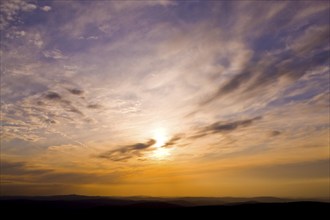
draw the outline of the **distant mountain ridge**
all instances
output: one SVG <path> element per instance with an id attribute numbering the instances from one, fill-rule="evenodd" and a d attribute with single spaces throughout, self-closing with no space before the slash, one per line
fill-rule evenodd
<path id="1" fill-rule="evenodd" d="M 312 201 L 303 201 L 270 197 L 238 198 L 226 197 L 220 198 L 198 197 L 173 197 L 169 198 L 151 197 L 136 196 L 130 197 L 110 197 L 94 196 L 72 195 L 56 195 L 54 196 L 35 196 L 31 197 L 25 196 L 0 196 L 0 213 L 5 216 L 9 216 L 14 219 L 20 219 L 21 215 L 34 219 L 58 219 L 70 217 L 74 219 L 87 217 L 91 219 L 102 219 L 105 217 L 112 217 L 119 216 L 124 219 L 132 217 L 146 219 L 164 218 L 168 219 L 177 218 L 187 219 L 191 218 L 195 219 L 212 219 L 217 216 L 217 219 L 224 219 L 224 217 L 241 217 L 241 215 L 252 217 L 254 219 L 266 219 L 264 213 L 268 213 L 277 220 L 286 217 L 316 219 L 321 216 L 329 216 L 328 211 L 330 207 L 330 202 Z"/>
<path id="2" fill-rule="evenodd" d="M 329 202 L 329 199 L 292 199 L 288 198 L 268 197 L 253 197 L 249 198 L 243 197 L 159 197 L 137 196 L 122 197 L 110 196 L 90 196 L 71 194 L 69 195 L 62 195 L 40 196 L 0 196 L 0 201 L 20 200 L 39 201 L 79 201 L 80 203 L 85 202 L 91 203 L 92 202 L 105 205 L 113 205 L 117 206 L 122 205 L 136 205 L 140 203 L 144 203 L 156 202 L 160 203 L 177 205 L 186 207 L 197 206 L 229 205 L 243 204 L 248 203 L 280 203 L 299 202 L 303 201 L 316 202 Z"/>

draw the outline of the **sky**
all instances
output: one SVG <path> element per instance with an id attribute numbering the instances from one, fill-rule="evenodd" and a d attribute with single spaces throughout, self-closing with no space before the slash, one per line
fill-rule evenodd
<path id="1" fill-rule="evenodd" d="M 39 195 L 72 194 L 115 196 L 145 195 L 150 196 L 269 196 L 303 198 L 329 197 L 329 173 L 329 72 L 330 50 L 329 1 L 204 1 L 140 0 L 132 1 L 4 0 L 0 5 L 1 54 L 1 195 Z"/>

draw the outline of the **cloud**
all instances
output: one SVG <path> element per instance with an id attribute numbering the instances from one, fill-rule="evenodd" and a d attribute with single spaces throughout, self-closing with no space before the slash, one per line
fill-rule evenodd
<path id="1" fill-rule="evenodd" d="M 21 4 L 21 10 L 26 11 L 32 11 L 36 9 L 38 7 L 36 5 L 29 3 L 27 3 L 23 4 L 25 3 Z"/>
<path id="2" fill-rule="evenodd" d="M 61 95 L 56 92 L 49 91 L 44 97 L 48 100 L 59 102 L 62 106 L 64 110 L 78 114 L 82 116 L 85 114 L 76 107 L 74 105 L 71 101 L 64 99 L 63 99 Z M 68 89 L 69 92 L 75 95 L 78 95 L 83 93 L 83 91 L 78 89 Z"/>
<path id="3" fill-rule="evenodd" d="M 231 131 L 235 130 L 240 127 L 243 127 L 251 125 L 254 121 L 259 120 L 263 117 L 259 117 L 261 116 L 250 119 L 237 121 L 231 122 L 217 122 L 205 128 L 205 131 L 210 131 L 213 133 L 224 132 Z"/>
<path id="4" fill-rule="evenodd" d="M 204 106 L 227 96 L 238 94 L 242 97 L 255 97 L 258 91 L 265 90 L 269 86 L 277 83 L 285 78 L 287 82 L 286 85 L 293 83 L 298 79 L 307 74 L 310 70 L 327 64 L 330 58 L 327 55 L 330 50 L 329 40 L 330 36 L 329 27 L 321 27 L 317 26 L 306 30 L 304 34 L 293 42 L 290 50 L 284 48 L 276 54 L 266 53 L 265 54 L 256 56 L 254 59 L 249 61 L 241 71 L 226 82 L 220 85 L 214 94 L 204 99 L 200 104 L 200 106 Z"/>
<path id="5" fill-rule="evenodd" d="M 81 95 L 85 92 L 83 90 L 75 88 L 71 89 L 68 89 L 69 92 L 75 95 Z"/>
<path id="6" fill-rule="evenodd" d="M 112 4 L 115 10 L 118 11 L 135 10 L 143 8 L 151 7 L 156 6 L 164 6 L 162 7 L 175 6 L 177 3 L 173 0 L 155 0 L 153 1 L 134 2 L 128 1 L 118 1 L 112 2 Z"/>
<path id="7" fill-rule="evenodd" d="M 69 106 L 68 110 L 71 112 L 78 114 L 82 116 L 84 116 L 84 113 L 76 108 L 72 106 Z"/>
<path id="8" fill-rule="evenodd" d="M 39 123 L 33 122 L 35 123 L 32 123 L 28 121 L 29 115 L 27 115 L 22 111 L 17 110 L 13 110 L 13 106 L 7 109 L 9 110 L 3 110 L 2 108 L 1 117 L 2 119 L 0 125 L 2 130 L 0 134 L 1 139 L 4 143 L 11 140 L 23 140 L 29 142 L 35 142 L 40 140 L 44 138 L 43 137 L 37 133 L 35 128 Z M 38 118 L 39 120 L 41 119 L 42 120 L 44 118 Z M 3 150 L 4 148 L 6 144 L 4 144 Z"/>
<path id="9" fill-rule="evenodd" d="M 59 123 L 55 120 L 47 118 L 46 120 L 45 118 L 45 123 L 48 124 L 55 124 Z"/>
<path id="10" fill-rule="evenodd" d="M 66 145 L 62 145 L 50 146 L 48 148 L 49 151 L 62 152 L 73 150 L 75 150 L 79 148 L 77 145 L 67 144 Z"/>
<path id="11" fill-rule="evenodd" d="M 98 109 L 102 108 L 102 106 L 98 104 L 89 104 L 88 103 L 87 108 L 92 109 Z"/>
<path id="12" fill-rule="evenodd" d="M 201 103 L 202 106 L 208 104 L 213 101 L 214 101 L 220 97 L 239 89 L 241 85 L 247 83 L 253 75 L 253 72 L 247 68 L 246 70 L 236 76 L 235 76 L 224 85 L 220 87 L 216 93 L 202 102 Z"/>
<path id="13" fill-rule="evenodd" d="M 6 36 L 6 38 L 12 39 L 16 39 L 22 37 L 24 37 L 26 34 L 26 32 L 22 30 L 18 31 L 20 30 L 11 30 L 13 31 L 8 31 L 5 36 Z"/>
<path id="14" fill-rule="evenodd" d="M 300 6 L 300 10 L 295 14 L 294 15 L 292 20 L 291 23 L 295 23 L 300 21 L 304 21 L 304 20 L 309 18 L 309 17 L 319 13 L 320 14 L 325 11 L 329 10 L 329 4 L 326 4 L 328 3 L 321 1 L 320 1 L 313 3 L 309 2 L 309 4 L 302 4 L 306 7 L 301 7 L 301 4 Z"/>
<path id="15" fill-rule="evenodd" d="M 40 10 L 47 12 L 51 10 L 51 7 L 49 6 L 43 6 L 39 8 L 42 9 Z"/>
<path id="16" fill-rule="evenodd" d="M 43 88 L 41 87 L 39 92 L 37 86 L 33 86 L 37 89 L 30 95 L 26 91 L 24 97 L 19 98 L 15 103 L 6 104 L 2 104 L 1 112 L 1 116 L 3 120 L 3 124 L 16 125 L 15 127 L 11 126 L 3 126 L 1 137 L 3 141 L 23 140 L 29 142 L 36 142 L 45 138 L 49 140 L 49 135 L 59 136 L 65 139 L 72 141 L 76 140 L 71 133 L 74 133 L 71 131 L 63 131 L 62 128 L 66 125 L 78 129 L 86 124 L 94 124 L 98 122 L 92 110 L 96 109 L 97 110 L 102 108 L 105 112 L 106 109 L 95 103 L 85 92 L 85 90 L 78 88 L 70 83 L 63 83 L 60 85 L 56 86 L 49 84 L 49 88 L 54 88 L 47 91 L 47 87 Z M 87 97 L 83 97 L 77 94 L 86 94 Z M 94 126 L 93 131 L 96 132 Z M 37 80 L 37 77 L 33 78 Z M 0 94 L 4 95 L 5 93 Z"/>
<path id="17" fill-rule="evenodd" d="M 174 135 L 170 140 L 165 143 L 162 147 L 166 147 L 167 148 L 175 146 L 179 143 L 177 142 L 184 138 L 184 135 L 182 134 L 176 134 L 178 135 Z"/>
<path id="18" fill-rule="evenodd" d="M 30 167 L 24 162 L 14 162 L 5 160 L 1 160 L 1 175 L 12 175 L 16 176 L 25 175 L 40 175 L 51 172 L 51 170 L 47 169 L 39 169 Z"/>
<path id="19" fill-rule="evenodd" d="M 277 164 L 261 166 L 247 168 L 240 171 L 241 175 L 247 175 L 251 178 L 253 176 L 257 176 L 258 178 L 277 179 L 302 179 L 325 178 L 329 178 L 329 172 L 330 162 L 327 158 L 322 160 L 306 161 L 295 163 Z"/>
<path id="20" fill-rule="evenodd" d="M 18 18 L 18 14 L 23 11 L 24 12 L 30 12 L 36 9 L 37 7 L 36 5 L 31 3 L 27 3 L 26 1 L 20 0 L 8 0 L 2 2 L 0 8 L 0 29 L 4 29 L 5 28 L 11 23 L 17 20 Z"/>
<path id="21" fill-rule="evenodd" d="M 220 133 L 224 133 L 231 132 L 240 128 L 249 126 L 253 123 L 258 120 L 260 120 L 263 118 L 260 116 L 252 118 L 251 119 L 241 120 L 229 122 L 220 121 L 204 127 L 200 129 L 193 135 L 188 138 L 195 139 L 200 138 L 211 134 Z"/>
<path id="22" fill-rule="evenodd" d="M 100 36 L 110 36 L 114 33 L 133 25 L 135 21 L 143 15 L 139 12 L 154 7 L 165 7 L 175 6 L 177 2 L 170 0 L 159 0 L 155 1 L 141 1 L 137 2 L 133 1 L 113 1 L 107 2 L 99 1 L 92 4 L 83 4 L 77 1 L 62 9 L 70 15 L 74 15 L 59 29 L 75 39 L 88 39 L 88 37 L 96 38 L 100 39 Z M 88 14 L 85 9 L 86 5 L 89 9 Z M 93 32 L 99 35 L 89 35 Z M 97 26 L 99 31 L 94 31 Z M 76 13 L 72 14 L 72 12 L 78 12 Z"/>
<path id="23" fill-rule="evenodd" d="M 123 173 L 116 172 L 108 173 L 98 173 L 82 172 L 58 171 L 51 169 L 40 169 L 32 167 L 26 162 L 16 162 L 5 160 L 1 160 L 1 184 L 3 184 L 6 180 L 10 186 L 11 182 L 18 183 L 43 184 L 51 183 L 54 184 L 83 184 L 100 183 L 105 184 L 114 183 L 118 182 Z"/>
<path id="24" fill-rule="evenodd" d="M 46 99 L 51 100 L 56 100 L 57 101 L 62 99 L 61 95 L 57 94 L 59 93 L 54 92 L 50 92 L 52 91 L 48 92 L 45 96 Z"/>
<path id="25" fill-rule="evenodd" d="M 329 50 L 330 45 L 329 41 L 330 37 L 330 30 L 329 26 L 313 26 L 305 30 L 305 31 L 301 36 L 293 40 L 292 41 L 291 48 L 300 56 L 309 56 L 313 54 L 316 50 Z"/>
<path id="26" fill-rule="evenodd" d="M 145 143 L 138 143 L 131 145 L 125 146 L 118 149 L 105 152 L 97 156 L 100 158 L 103 158 L 108 159 L 114 161 L 125 161 L 129 159 L 134 157 L 138 157 L 142 156 L 143 151 L 146 151 L 150 147 L 156 143 L 156 141 L 152 139 Z"/>
<path id="27" fill-rule="evenodd" d="M 89 36 L 87 37 L 81 36 L 77 39 L 82 40 L 97 40 L 100 38 L 97 36 Z"/>
<path id="28" fill-rule="evenodd" d="M 279 131 L 273 131 L 271 132 L 271 136 L 274 136 L 272 137 L 280 135 L 282 133 Z"/>
<path id="29" fill-rule="evenodd" d="M 89 101 L 84 99 L 77 95 L 69 96 L 73 93 L 67 91 L 66 86 L 60 86 L 48 91 L 42 92 L 27 96 L 13 104 L 3 104 L 4 108 L 1 109 L 1 116 L 3 120 L 2 124 L 9 125 L 16 125 L 15 127 L 11 126 L 4 126 L 1 135 L 2 140 L 7 141 L 18 139 L 27 141 L 28 142 L 36 142 L 51 134 L 60 135 L 67 139 L 71 135 L 65 135 L 69 132 L 61 132 L 58 128 L 63 126 L 64 124 L 72 126 L 76 128 L 85 123 L 89 123 L 96 120 L 92 116 L 92 114 L 88 116 L 83 113 L 84 109 L 88 109 L 86 106 Z M 74 90 L 73 92 L 77 94 L 82 92 Z"/>
<path id="30" fill-rule="evenodd" d="M 30 43 L 31 43 L 37 47 L 37 48 L 41 49 L 45 43 L 40 33 L 36 32 L 37 33 L 30 33 L 28 37 L 29 44 Z"/>
<path id="31" fill-rule="evenodd" d="M 63 59 L 67 59 L 67 57 L 63 55 L 61 51 L 57 49 L 53 50 L 51 50 L 43 51 L 43 55 L 47 58 L 51 58 L 57 60 Z"/>

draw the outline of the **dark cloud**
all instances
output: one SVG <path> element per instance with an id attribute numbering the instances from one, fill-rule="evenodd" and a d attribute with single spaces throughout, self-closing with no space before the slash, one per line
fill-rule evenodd
<path id="1" fill-rule="evenodd" d="M 44 95 L 45 99 L 53 101 L 56 101 L 56 103 L 61 105 L 62 106 L 64 110 L 75 113 L 79 115 L 84 116 L 84 113 L 76 107 L 75 106 L 72 102 L 64 98 L 63 97 L 63 96 L 55 92 L 49 91 L 48 93 Z M 76 89 L 70 89 L 72 90 L 68 90 L 73 94 L 78 95 L 79 93 L 83 93 L 83 91 Z M 41 101 L 39 101 L 36 103 L 40 106 L 44 105 L 45 104 Z"/>
<path id="2" fill-rule="evenodd" d="M 233 131 L 242 127 L 245 127 L 250 125 L 254 122 L 263 118 L 260 116 L 253 118 L 244 120 L 240 120 L 231 122 L 226 122 L 222 121 L 214 123 L 208 126 L 204 127 L 200 129 L 193 135 L 188 138 L 195 139 L 200 138 L 211 134 L 218 133 L 222 133 L 229 132 Z"/>
<path id="3" fill-rule="evenodd" d="M 2 184 L 4 179 L 6 183 L 17 182 L 26 182 L 27 179 L 29 183 L 46 184 L 44 183 L 61 184 L 77 184 L 100 183 L 113 183 L 117 181 L 122 174 L 117 172 L 98 174 L 94 173 L 74 172 L 59 172 L 54 170 L 44 169 L 39 169 L 31 167 L 28 163 L 24 162 L 17 162 L 7 161 L 1 160 L 1 170 L 2 180 L 1 182 Z M 29 178 L 23 178 L 22 178 L 23 175 Z"/>
<path id="4" fill-rule="evenodd" d="M 50 124 L 57 124 L 57 121 L 56 121 L 52 119 L 45 119 L 45 121 L 44 119 L 45 123 Z"/>
<path id="5" fill-rule="evenodd" d="M 84 113 L 79 110 L 71 105 L 70 104 L 69 111 L 77 114 L 78 114 L 82 116 L 84 116 Z"/>
<path id="6" fill-rule="evenodd" d="M 68 89 L 68 91 L 72 94 L 76 95 L 80 95 L 84 93 L 84 91 L 80 89 L 74 88 L 72 89 Z"/>
<path id="7" fill-rule="evenodd" d="M 270 165 L 266 166 L 261 166 L 250 168 L 246 168 L 239 172 L 243 173 L 240 175 L 247 175 L 250 177 L 256 177 L 270 179 L 279 179 L 283 178 L 290 179 L 300 179 L 323 178 L 329 178 L 329 174 L 330 162 L 328 159 L 323 159 L 325 160 L 307 161 L 297 163 L 285 164 Z"/>
<path id="8" fill-rule="evenodd" d="M 204 132 L 198 131 L 200 132 L 196 132 L 198 133 L 189 137 L 191 139 L 196 139 L 201 138 L 209 134 L 208 132 Z"/>
<path id="9" fill-rule="evenodd" d="M 124 146 L 118 149 L 110 151 L 105 152 L 97 156 L 100 158 L 103 158 L 108 159 L 114 161 L 124 161 L 131 158 L 136 157 L 140 157 L 142 154 L 142 152 L 148 150 L 148 148 L 156 143 L 156 141 L 152 139 L 145 143 L 137 143 L 132 145 Z"/>
<path id="10" fill-rule="evenodd" d="M 279 131 L 272 131 L 271 136 L 277 136 L 281 134 L 281 132 Z"/>
<path id="11" fill-rule="evenodd" d="M 242 127 L 245 127 L 250 125 L 254 122 L 261 119 L 263 117 L 259 116 L 260 117 L 255 117 L 250 119 L 234 121 L 232 122 L 217 122 L 210 125 L 202 128 L 197 131 L 194 135 L 186 137 L 184 134 L 177 134 L 175 135 L 161 147 L 169 148 L 178 144 L 179 141 L 185 138 L 195 139 L 215 133 L 230 132 Z M 124 146 L 118 149 L 105 152 L 97 156 L 99 158 L 103 158 L 108 159 L 114 161 L 125 161 L 132 158 L 137 157 L 141 157 L 144 151 L 148 151 L 150 146 L 154 145 L 157 142 L 151 138 L 148 142 L 144 143 L 137 143 L 132 145 Z"/>
<path id="12" fill-rule="evenodd" d="M 328 65 L 330 59 L 329 54 L 329 42 L 330 36 L 329 27 L 315 27 L 307 29 L 302 37 L 297 37 L 290 48 L 291 49 L 281 48 L 280 51 L 277 47 L 278 52 L 272 54 L 271 51 L 266 53 L 258 52 L 242 70 L 239 74 L 236 75 L 224 84 L 219 86 L 218 90 L 212 95 L 200 103 L 200 106 L 205 105 L 217 100 L 219 98 L 239 90 L 245 95 L 251 94 L 256 95 L 253 92 L 263 89 L 268 85 L 277 82 L 281 76 L 285 76 L 293 81 L 298 79 L 307 73 L 311 69 L 324 65 Z"/>
<path id="13" fill-rule="evenodd" d="M 246 126 L 251 125 L 254 121 L 262 119 L 261 118 L 260 116 L 251 119 L 243 120 L 232 122 L 217 122 L 209 126 L 204 130 L 206 131 L 210 131 L 213 133 L 223 132 L 230 131 L 237 129 L 237 128 Z"/>
<path id="14" fill-rule="evenodd" d="M 330 57 L 328 56 L 329 50 L 325 51 L 317 51 L 313 54 L 306 57 L 302 57 L 298 58 L 297 56 L 292 55 L 293 57 L 285 60 L 277 59 L 268 65 L 267 64 L 267 68 L 263 69 L 260 74 L 256 76 L 255 80 L 244 89 L 243 93 L 247 93 L 263 88 L 268 85 L 277 81 L 280 77 L 285 76 L 292 81 L 296 81 L 303 76 L 310 70 L 314 68 L 328 63 Z"/>
<path id="15" fill-rule="evenodd" d="M 171 147 L 175 145 L 177 145 L 178 141 L 182 139 L 184 136 L 183 134 L 178 134 L 174 136 L 161 147 Z"/>
<path id="16" fill-rule="evenodd" d="M 251 70 L 246 69 L 246 71 L 244 71 L 233 78 L 223 86 L 219 88 L 217 92 L 207 99 L 202 102 L 201 101 L 201 105 L 205 105 L 213 101 L 214 101 L 221 96 L 225 95 L 234 91 L 240 87 L 241 85 L 241 84 L 245 83 L 250 79 L 253 74 Z"/>
<path id="17" fill-rule="evenodd" d="M 40 106 L 43 106 L 45 103 L 41 101 L 37 101 L 36 104 Z"/>
<path id="18" fill-rule="evenodd" d="M 1 175 L 27 175 L 32 174 L 39 175 L 51 172 L 51 170 L 43 169 L 38 169 L 30 167 L 24 162 L 14 162 L 2 160 L 1 163 Z"/>
<path id="19" fill-rule="evenodd" d="M 17 183 L 5 183 L 1 182 L 1 194 L 4 195 L 49 195 L 64 194 L 68 194 L 73 193 L 75 188 L 76 190 L 76 185 L 57 184 L 51 183 L 44 184 L 40 183 L 23 183 L 25 184 Z M 14 181 L 17 182 L 19 181 Z"/>
<path id="20" fill-rule="evenodd" d="M 48 92 L 45 96 L 46 99 L 51 100 L 61 100 L 62 99 L 61 95 L 57 94 L 59 93 L 54 92 L 50 92 L 52 91 Z"/>
<path id="21" fill-rule="evenodd" d="M 94 109 L 98 109 L 102 108 L 102 106 L 98 104 L 91 104 L 87 105 L 87 108 Z"/>

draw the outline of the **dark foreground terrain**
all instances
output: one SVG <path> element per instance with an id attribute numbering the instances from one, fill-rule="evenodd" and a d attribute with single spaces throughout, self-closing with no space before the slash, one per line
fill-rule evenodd
<path id="1" fill-rule="evenodd" d="M 253 198 L 247 199 L 241 198 L 161 198 L 139 197 L 115 198 L 117 197 L 97 197 L 77 196 L 74 195 L 70 196 L 29 197 L 0 197 L 0 213 L 4 216 L 11 218 L 20 217 L 29 217 L 47 219 L 57 219 L 60 217 L 89 217 L 92 219 L 117 219 L 129 217 L 140 218 L 175 218 L 180 217 L 186 220 L 188 217 L 202 219 L 223 219 L 227 217 L 248 217 L 264 219 L 273 218 L 284 218 L 291 217 L 295 219 L 298 217 L 314 219 L 325 219 L 329 217 L 330 203 L 319 201 L 299 201 L 266 197 Z"/>

